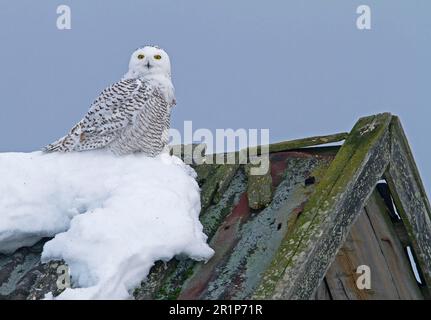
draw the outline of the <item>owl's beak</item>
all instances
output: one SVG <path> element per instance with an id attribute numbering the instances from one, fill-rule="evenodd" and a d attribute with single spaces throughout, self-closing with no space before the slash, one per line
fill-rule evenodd
<path id="1" fill-rule="evenodd" d="M 149 70 L 151 67 L 149 60 L 146 65 L 146 66 Z"/>

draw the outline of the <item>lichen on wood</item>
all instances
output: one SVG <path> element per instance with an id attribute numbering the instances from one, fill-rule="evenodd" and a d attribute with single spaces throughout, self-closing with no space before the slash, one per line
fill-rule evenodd
<path id="1" fill-rule="evenodd" d="M 264 208 L 270 204 L 272 200 L 273 194 L 273 186 L 271 172 L 269 169 L 266 174 L 262 175 L 253 175 L 251 169 L 254 164 L 248 164 L 246 167 L 246 171 L 248 179 L 247 190 L 249 207 L 254 210 L 259 210 Z"/>
<path id="2" fill-rule="evenodd" d="M 407 140 L 398 117 L 393 117 L 391 124 L 391 159 L 390 164 L 385 176 L 398 211 L 402 218 L 422 269 L 427 284 L 431 285 L 431 208 L 422 182 Z"/>
<path id="3" fill-rule="evenodd" d="M 412 156 L 398 119 L 388 113 L 360 119 L 348 136 L 342 147 L 297 149 L 344 140 L 347 134 L 340 134 L 289 141 L 270 145 L 272 171 L 263 176 L 253 176 L 247 173 L 251 164 L 205 164 L 194 165 L 201 190 L 202 211 L 200 219 L 217 254 L 208 264 L 198 263 L 189 259 L 174 259 L 167 263 L 157 262 L 147 278 L 133 295 L 138 299 L 171 299 L 188 297 L 209 299 L 224 298 L 228 299 L 261 298 L 306 299 L 312 297 L 325 273 L 378 180 L 385 171 L 396 204 L 405 223 L 420 265 L 426 273 L 426 283 L 430 283 L 431 247 L 430 207 Z M 0 268 L 4 273 L 0 275 L 0 298 L 42 298 L 45 293 L 54 290 L 56 276 L 52 264 L 43 264 L 39 262 L 40 249 L 36 254 L 25 252 L 23 260 L 18 256 L 0 258 Z M 210 155 L 207 159 L 215 159 L 217 155 Z M 224 160 L 229 154 L 222 154 Z M 10 268 L 3 263 L 11 263 Z M 18 275 L 21 269 L 24 275 Z M 336 156 L 332 162 L 334 152 Z"/>
<path id="4" fill-rule="evenodd" d="M 152 269 L 148 277 L 142 283 L 140 287 L 135 290 L 134 295 L 135 299 L 176 299 L 180 292 L 184 283 L 195 271 L 198 263 L 189 259 L 181 260 L 174 259 L 165 264 L 159 262 Z M 207 208 L 202 210 L 200 219 L 204 228 L 204 232 L 208 235 L 208 239 L 211 240 L 215 232 L 225 218 L 239 202 L 239 196 L 245 192 L 246 188 L 246 180 L 244 171 L 241 167 L 230 180 L 229 184 L 221 195 L 219 201 L 213 204 L 209 204 Z M 203 183 L 207 183 L 202 176 L 198 176 L 198 180 L 202 179 Z M 214 175 L 218 167 L 211 165 L 214 169 L 213 173 Z M 203 171 L 197 170 L 198 174 Z M 212 180 L 208 183 L 214 183 Z"/>
<path id="5" fill-rule="evenodd" d="M 284 153 L 272 158 L 273 173 L 284 177 L 279 181 L 274 179 L 274 198 L 268 206 L 257 212 L 251 212 L 248 203 L 247 194 L 242 195 L 239 203 L 224 220 L 209 244 L 217 251 L 215 255 L 207 264 L 198 264 L 194 273 L 184 284 L 179 297 L 181 299 L 248 299 L 253 293 L 259 281 L 260 276 L 270 263 L 288 227 L 288 217 L 300 211 L 303 203 L 315 186 L 305 186 L 304 181 L 310 174 L 324 170 L 331 158 L 299 152 Z"/>
<path id="6" fill-rule="evenodd" d="M 304 148 L 314 146 L 338 142 L 346 139 L 349 133 L 339 133 L 335 134 L 322 136 L 318 136 L 306 138 L 287 141 L 280 142 L 269 144 L 268 149 L 269 153 L 273 153 Z M 261 145 L 256 147 L 251 147 L 247 149 L 249 153 L 257 154 L 261 154 Z"/>
<path id="7" fill-rule="evenodd" d="M 310 298 L 313 294 L 343 240 L 347 234 L 348 228 L 372 191 L 375 183 L 381 176 L 389 160 L 389 132 L 390 114 L 380 114 L 380 115 L 363 118 L 359 120 L 351 132 L 313 194 L 305 206 L 304 211 L 297 220 L 295 228 L 284 239 L 272 264 L 267 270 L 261 280 L 261 284 L 255 293 L 254 298 L 282 298 L 286 299 L 295 298 Z"/>
<path id="8" fill-rule="evenodd" d="M 251 158 L 253 158 L 279 152 L 294 150 L 326 144 L 339 142 L 345 140 L 349 133 L 338 133 L 333 135 L 318 136 L 307 138 L 278 142 L 266 145 L 262 145 L 245 148 L 239 151 L 226 153 L 215 154 L 207 155 L 205 163 L 209 164 L 232 163 L 245 164 L 249 163 Z"/>
<path id="9" fill-rule="evenodd" d="M 216 165 L 215 169 L 202 186 L 201 189 L 201 202 L 202 210 L 205 210 L 210 205 L 214 202 L 219 201 L 222 194 L 226 190 L 239 167 L 239 164 L 232 164 L 230 165 Z"/>

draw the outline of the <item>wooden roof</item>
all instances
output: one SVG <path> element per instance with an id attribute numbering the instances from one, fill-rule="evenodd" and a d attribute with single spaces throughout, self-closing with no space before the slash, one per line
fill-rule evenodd
<path id="1" fill-rule="evenodd" d="M 269 145 L 270 172 L 262 176 L 251 176 L 249 164 L 214 165 L 202 164 L 196 166 L 201 192 L 202 211 L 201 220 L 216 254 L 206 265 L 186 259 L 170 261 L 167 265 L 156 263 L 149 276 L 134 293 L 135 299 L 307 299 L 324 298 L 343 299 L 398 298 L 415 299 L 428 298 L 431 279 L 431 212 L 429 203 L 409 146 L 398 117 L 385 113 L 360 119 L 349 133 L 302 139 Z M 0 257 L 0 298 L 40 298 L 50 290 L 57 294 L 55 269 L 62 262 L 40 263 L 40 255 L 44 240 L 31 248 L 23 248 L 11 255 Z M 353 285 L 355 275 L 346 261 L 360 262 L 369 257 L 369 264 L 378 274 L 386 272 L 386 280 L 376 283 L 379 292 L 358 292 Z M 414 251 L 423 283 L 416 283 L 405 250 L 407 245 Z M 386 199 L 375 187 L 384 178 L 387 188 Z M 393 251 L 384 249 L 383 233 L 393 247 Z M 395 209 L 402 219 L 393 222 L 389 217 Z M 342 147 L 318 145 L 342 141 Z M 388 199 L 395 204 L 391 209 Z"/>

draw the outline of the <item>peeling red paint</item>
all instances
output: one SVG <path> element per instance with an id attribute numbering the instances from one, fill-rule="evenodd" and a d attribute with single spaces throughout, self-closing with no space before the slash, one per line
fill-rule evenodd
<path id="1" fill-rule="evenodd" d="M 238 241 L 238 231 L 242 223 L 248 219 L 250 215 L 250 209 L 248 205 L 248 200 L 247 193 L 243 193 L 240 198 L 239 202 L 218 229 L 211 242 L 211 247 L 215 250 L 215 254 L 207 264 L 201 266 L 197 276 L 189 279 L 178 298 L 179 299 L 198 299 L 206 290 L 210 281 L 217 277 L 217 267 L 222 263 L 231 255 L 227 254 L 234 248 Z"/>
<path id="2" fill-rule="evenodd" d="M 283 179 L 284 174 L 287 167 L 286 161 L 286 157 L 272 157 L 270 158 L 271 164 L 271 174 L 273 186 L 276 187 L 280 184 Z"/>
<path id="3" fill-rule="evenodd" d="M 304 152 L 292 151 L 283 152 L 275 153 L 270 155 L 271 169 L 271 174 L 274 188 L 280 184 L 284 177 L 284 174 L 287 168 L 286 160 L 289 158 L 300 158 L 302 159 L 307 158 L 314 157 L 314 155 Z"/>
<path id="4" fill-rule="evenodd" d="M 297 215 L 301 214 L 303 212 L 305 205 L 308 202 L 306 201 L 305 201 L 301 203 L 301 205 L 293 209 L 292 214 Z"/>
<path id="5" fill-rule="evenodd" d="M 246 272 L 246 261 L 237 263 L 234 270 L 228 270 L 230 275 L 228 279 L 223 279 L 225 275 L 220 273 L 227 271 L 226 267 L 230 258 L 235 254 L 233 251 L 236 247 L 241 239 L 241 226 L 252 218 L 252 214 L 249 205 L 247 191 L 240 195 L 239 202 L 225 218 L 214 235 L 210 243 L 211 247 L 215 250 L 215 254 L 209 262 L 205 264 L 200 264 L 196 267 L 193 275 L 185 282 L 177 299 L 202 299 L 215 289 L 220 298 L 227 299 L 237 296 L 247 279 L 243 278 Z M 270 155 L 271 167 L 271 174 L 273 186 L 276 189 L 286 176 L 286 171 L 294 169 L 288 167 L 288 159 L 308 159 L 313 158 L 320 159 L 328 157 L 306 151 L 287 151 L 285 152 L 274 153 Z M 299 216 L 303 210 L 305 202 L 303 202 L 293 210 L 293 216 Z M 303 192 L 308 195 L 313 188 L 304 188 Z"/>

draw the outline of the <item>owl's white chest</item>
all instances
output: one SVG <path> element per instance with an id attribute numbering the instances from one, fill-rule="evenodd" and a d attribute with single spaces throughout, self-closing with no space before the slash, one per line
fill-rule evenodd
<path id="1" fill-rule="evenodd" d="M 169 137 L 170 119 L 170 114 L 174 99 L 174 93 L 172 83 L 168 82 L 159 81 L 159 79 L 152 79 L 149 81 L 145 79 L 145 87 L 151 89 L 144 92 L 140 91 L 139 84 L 136 90 L 136 100 L 143 102 L 141 106 L 137 111 L 130 125 L 121 132 L 115 141 L 113 141 L 109 147 L 115 154 L 127 154 L 137 152 L 141 152 L 149 156 L 155 156 L 162 152 L 168 142 Z"/>
<path id="2" fill-rule="evenodd" d="M 167 103 L 171 106 L 175 104 L 175 90 L 170 77 L 163 75 L 152 75 L 149 77 L 144 77 L 136 79 L 138 86 L 137 91 L 145 82 L 153 90 L 163 95 L 163 96 Z"/>

